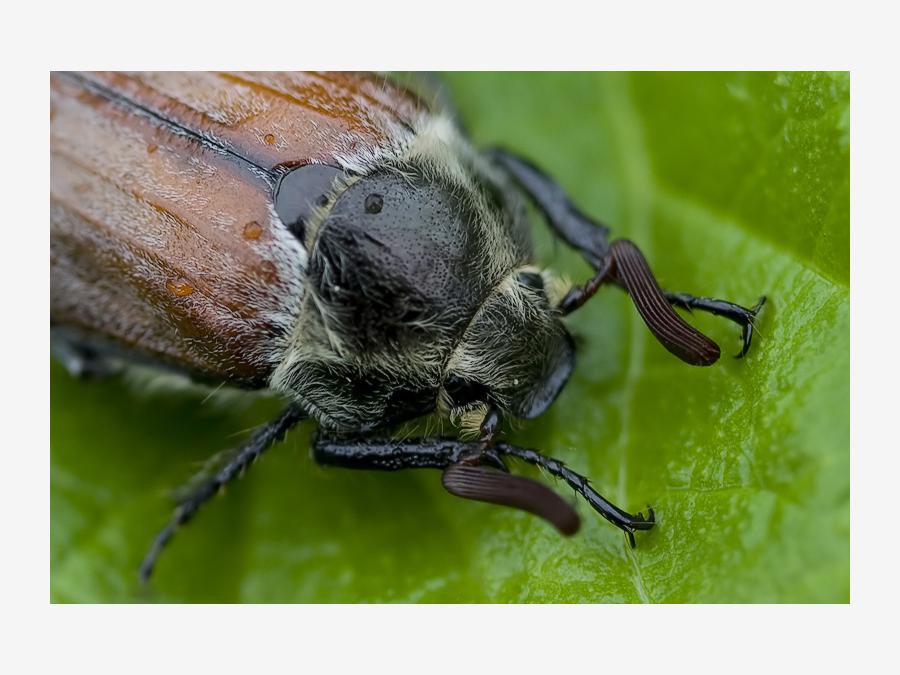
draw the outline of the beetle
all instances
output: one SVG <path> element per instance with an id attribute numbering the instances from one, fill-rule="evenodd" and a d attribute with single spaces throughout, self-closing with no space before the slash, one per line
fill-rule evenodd
<path id="1" fill-rule="evenodd" d="M 708 367 L 720 357 L 718 345 L 684 321 L 672 307 L 710 312 L 740 325 L 743 357 L 750 347 L 763 297 L 753 307 L 661 289 L 639 247 L 625 239 L 611 240 L 609 228 L 579 210 L 555 181 L 529 161 L 501 147 L 479 152 L 468 140 L 449 102 L 424 96 L 381 75 L 348 73 L 52 73 L 51 78 L 51 341 L 54 354 L 74 375 L 104 375 L 142 363 L 207 384 L 276 392 L 289 401 L 281 414 L 258 430 L 216 469 L 196 479 L 152 545 L 139 571 L 145 581 L 178 526 L 187 523 L 207 501 L 303 419 L 319 423 L 311 453 L 320 464 L 372 470 L 439 468 L 446 491 L 464 498 L 521 508 L 546 519 L 565 535 L 575 533 L 580 523 L 574 507 L 541 482 L 508 473 L 507 458 L 523 460 L 562 480 L 635 543 L 634 532 L 654 527 L 654 512 L 629 514 L 596 492 L 586 478 L 554 458 L 500 440 L 502 418 L 534 419 L 551 406 L 573 372 L 576 348 L 563 320 L 607 284 L 626 291 L 654 337 L 685 363 Z M 568 288 L 533 259 L 528 200 L 559 239 L 582 254 L 594 272 L 585 283 Z M 469 435 L 391 440 L 391 427 L 438 411 Z"/>

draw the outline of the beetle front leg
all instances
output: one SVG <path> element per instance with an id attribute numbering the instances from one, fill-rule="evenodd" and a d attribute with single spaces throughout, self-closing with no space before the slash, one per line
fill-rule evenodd
<path id="1" fill-rule="evenodd" d="M 423 438 L 404 440 L 372 440 L 363 438 L 351 439 L 330 438 L 319 432 L 313 440 L 312 451 L 314 460 L 321 465 L 361 470 L 394 471 L 410 469 L 444 469 L 455 464 L 465 463 L 473 465 L 486 464 L 506 472 L 506 467 L 495 453 L 482 450 L 479 443 L 470 443 L 448 438 Z"/>
<path id="2" fill-rule="evenodd" d="M 206 503 L 230 482 L 239 476 L 270 447 L 283 438 L 289 430 L 308 417 L 306 413 L 299 404 L 292 403 L 274 419 L 258 430 L 253 435 L 222 468 L 208 478 L 204 477 L 180 502 L 169 522 L 157 535 L 140 568 L 140 579 L 145 583 L 149 580 L 158 557 L 171 540 L 178 528 L 191 520 L 202 506 Z"/>
<path id="3" fill-rule="evenodd" d="M 571 535 L 577 531 L 580 523 L 577 513 L 571 505 L 547 486 L 535 480 L 509 474 L 503 461 L 495 450 L 480 441 L 469 443 L 455 439 L 433 438 L 422 438 L 403 441 L 345 440 L 320 438 L 315 439 L 313 446 L 313 457 L 319 464 L 355 469 L 395 471 L 399 470 L 429 468 L 442 470 L 442 485 L 451 494 L 462 498 L 520 509 L 541 517 L 557 528 L 562 534 Z"/>
<path id="4" fill-rule="evenodd" d="M 640 513 L 633 515 L 617 507 L 591 487 L 587 478 L 575 472 L 560 461 L 535 451 L 505 443 L 465 442 L 454 439 L 424 438 L 401 441 L 341 440 L 318 438 L 313 443 L 314 458 L 321 464 L 346 468 L 393 471 L 414 468 L 428 468 L 443 469 L 442 484 L 450 494 L 468 499 L 518 508 L 542 517 L 566 535 L 573 534 L 579 528 L 579 520 L 573 507 L 548 487 L 534 480 L 504 473 L 493 468 L 506 468 L 502 457 L 514 457 L 534 465 L 563 480 L 597 512 L 626 533 L 630 543 L 634 547 L 634 531 L 651 529 L 656 521 L 652 508 L 647 517 Z M 489 412 L 481 431 L 494 426 L 493 416 Z"/>
<path id="5" fill-rule="evenodd" d="M 635 290 L 624 283 L 621 275 L 610 274 L 615 242 L 609 242 L 609 228 L 580 211 L 571 201 L 561 186 L 553 179 L 527 160 L 503 149 L 496 148 L 489 151 L 488 155 L 511 176 L 514 181 L 529 197 L 541 212 L 555 234 L 571 247 L 580 252 L 598 273 L 583 286 L 573 288 L 563 303 L 562 309 L 566 314 L 581 306 L 605 283 L 612 283 L 629 292 L 645 319 L 640 297 L 635 297 Z M 764 295 L 752 309 L 728 301 L 699 297 L 684 293 L 661 291 L 662 296 L 669 304 L 689 310 L 699 310 L 728 319 L 739 325 L 742 331 L 742 347 L 737 357 L 742 358 L 749 350 L 755 328 L 754 321 L 765 300 Z M 670 315 L 657 325 L 668 323 L 685 332 L 684 323 Z M 648 320 L 648 325 L 655 334 L 654 326 Z"/>
<path id="6" fill-rule="evenodd" d="M 498 409 L 493 406 L 488 409 L 480 428 L 481 435 L 479 441 L 482 447 L 489 448 L 501 458 L 505 455 L 518 458 L 531 464 L 538 466 L 554 476 L 562 479 L 589 503 L 594 510 L 625 532 L 632 547 L 636 546 L 633 534 L 636 530 L 644 530 L 652 528 L 655 521 L 653 509 L 648 507 L 648 518 L 639 512 L 633 516 L 616 506 L 591 487 L 587 478 L 575 472 L 560 461 L 542 454 L 534 450 L 523 448 L 505 443 L 495 443 L 494 438 L 499 428 L 501 417 Z"/>
<path id="7" fill-rule="evenodd" d="M 755 320 L 758 313 L 766 302 L 766 296 L 761 296 L 753 307 L 749 309 L 731 302 L 714 298 L 698 297 L 685 293 L 677 293 L 665 291 L 665 295 L 670 304 L 688 311 L 697 310 L 705 312 L 728 319 L 741 327 L 742 333 L 742 348 L 735 358 L 743 358 L 749 350 L 755 329 Z"/>
<path id="8" fill-rule="evenodd" d="M 631 546 L 635 546 L 634 532 L 640 530 L 649 530 L 655 525 L 655 513 L 649 506 L 647 518 L 640 512 L 633 515 L 621 509 L 593 489 L 586 477 L 572 470 L 562 462 L 531 449 L 524 448 L 504 443 L 498 443 L 495 448 L 501 456 L 506 455 L 517 458 L 539 467 L 554 476 L 561 479 L 587 501 L 592 508 L 610 522 L 625 532 Z"/>
<path id="9" fill-rule="evenodd" d="M 609 248 L 609 228 L 580 211 L 572 202 L 563 188 L 553 179 L 527 160 L 502 148 L 492 148 L 486 154 L 508 173 L 513 180 L 527 195 L 542 214 L 556 235 L 572 248 L 580 252 L 595 269 L 599 269 L 603 264 Z"/>

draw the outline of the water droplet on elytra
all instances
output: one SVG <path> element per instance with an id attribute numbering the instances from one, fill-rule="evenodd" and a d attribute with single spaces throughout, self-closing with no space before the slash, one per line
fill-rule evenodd
<path id="1" fill-rule="evenodd" d="M 194 293 L 194 288 L 190 284 L 183 280 L 170 281 L 172 280 L 166 282 L 167 289 L 177 297 L 184 297 Z"/>
<path id="2" fill-rule="evenodd" d="M 261 263 L 258 268 L 261 277 L 268 283 L 275 283 L 278 279 L 278 275 L 274 264 L 270 261 L 266 260 Z"/>
<path id="3" fill-rule="evenodd" d="M 262 234 L 263 229 L 257 221 L 251 221 L 246 223 L 243 229 L 243 237 L 248 240 L 258 240 Z"/>

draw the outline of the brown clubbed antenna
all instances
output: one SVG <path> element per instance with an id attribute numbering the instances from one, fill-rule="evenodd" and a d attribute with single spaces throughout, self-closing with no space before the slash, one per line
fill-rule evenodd
<path id="1" fill-rule="evenodd" d="M 458 462 L 445 469 L 442 476 L 443 487 L 453 495 L 468 499 L 516 508 L 537 515 L 550 523 L 561 533 L 568 536 L 575 534 L 579 529 L 580 521 L 574 507 L 546 485 L 525 477 L 513 475 L 482 466 L 476 466 Z"/>
<path id="2" fill-rule="evenodd" d="M 632 241 L 621 239 L 612 242 L 605 258 L 596 275 L 583 286 L 573 288 L 561 301 L 559 308 L 564 314 L 570 313 L 581 306 L 594 295 L 601 285 L 611 282 L 621 286 L 629 295 L 648 328 L 665 348 L 680 359 L 692 365 L 708 366 L 719 360 L 720 350 L 716 343 L 682 319 L 671 306 L 670 301 L 660 287 L 640 249 Z"/>
<path id="3" fill-rule="evenodd" d="M 719 359 L 720 349 L 716 343 L 682 319 L 674 310 L 658 284 L 643 254 L 633 242 L 623 239 L 612 243 L 610 253 L 614 262 L 614 271 L 618 280 L 632 299 L 637 310 L 652 333 L 668 351 L 691 365 L 706 366 L 711 365 Z"/>

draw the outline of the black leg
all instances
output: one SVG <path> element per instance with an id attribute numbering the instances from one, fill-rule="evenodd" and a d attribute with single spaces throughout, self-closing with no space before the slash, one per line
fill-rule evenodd
<path id="1" fill-rule="evenodd" d="M 67 332 L 51 325 L 51 353 L 66 369 L 71 376 L 88 379 L 102 379 L 118 373 L 120 369 L 112 360 L 93 347 L 79 341 Z"/>
<path id="2" fill-rule="evenodd" d="M 590 218 L 576 208 L 558 183 L 528 161 L 508 151 L 498 148 L 488 151 L 489 156 L 510 175 L 541 211 L 553 231 L 571 247 L 580 252 L 598 273 L 584 285 L 573 288 L 560 305 L 562 312 L 568 313 L 582 306 L 604 283 L 612 283 L 622 288 L 632 296 L 639 311 L 652 331 L 669 350 L 690 363 L 706 365 L 718 359 L 718 346 L 713 359 L 710 344 L 700 345 L 701 341 L 712 342 L 690 327 L 673 312 L 665 312 L 656 300 L 662 298 L 669 303 L 688 310 L 695 309 L 726 318 L 738 324 L 742 330 L 742 348 L 737 358 L 743 357 L 750 348 L 754 330 L 753 320 L 765 301 L 764 296 L 751 310 L 731 302 L 664 291 L 650 291 L 650 286 L 658 286 L 643 258 L 633 251 L 627 253 L 635 264 L 631 287 L 621 272 L 622 264 L 616 265 L 614 244 L 609 243 L 609 228 Z M 695 345 L 680 345 L 677 333 Z M 661 337 L 661 333 L 676 336 L 674 341 Z"/>
<path id="3" fill-rule="evenodd" d="M 396 470 L 425 468 L 444 469 L 444 487 L 457 496 L 516 507 L 542 516 L 568 535 L 578 527 L 566 502 L 553 500 L 548 494 L 549 488 L 535 481 L 514 476 L 504 481 L 504 474 L 486 469 L 480 473 L 468 470 L 482 463 L 504 468 L 502 457 L 515 457 L 540 467 L 563 480 L 588 502 L 592 508 L 626 533 L 633 547 L 634 543 L 633 531 L 653 528 L 654 515 L 651 509 L 647 518 L 640 514 L 632 515 L 618 508 L 593 489 L 586 478 L 570 469 L 560 461 L 531 450 L 504 443 L 488 446 L 481 442 L 467 443 L 454 439 L 424 438 L 401 441 L 340 440 L 317 438 L 313 445 L 314 458 L 321 464 L 355 469 Z"/>
<path id="4" fill-rule="evenodd" d="M 290 404 L 280 415 L 256 431 L 227 464 L 210 477 L 204 479 L 183 499 L 175 510 L 170 522 L 158 533 L 140 568 L 140 577 L 143 582 L 149 580 L 159 555 L 172 538 L 177 529 L 192 519 L 199 509 L 226 485 L 240 475 L 264 452 L 274 444 L 282 439 L 287 432 L 308 416 L 298 404 Z"/>
<path id="5" fill-rule="evenodd" d="M 713 298 L 699 297 L 684 293 L 665 292 L 666 299 L 673 305 L 691 311 L 695 309 L 728 319 L 741 327 L 742 331 L 742 348 L 735 358 L 743 358 L 749 350 L 755 328 L 754 321 L 758 313 L 766 302 L 766 297 L 762 296 L 753 307 L 749 309 L 731 302 Z"/>
<path id="6" fill-rule="evenodd" d="M 450 117 L 460 130 L 466 133 L 466 127 L 455 101 L 443 76 L 438 72 L 426 72 L 417 73 L 422 82 L 424 90 L 428 92 L 428 97 L 435 107 Z"/>
<path id="7" fill-rule="evenodd" d="M 488 464 L 502 470 L 507 469 L 498 455 L 478 442 L 471 443 L 449 438 L 423 438 L 404 440 L 335 439 L 324 437 L 319 432 L 313 442 L 313 457 L 321 465 L 353 469 L 391 471 L 428 468 L 443 469 L 458 463 Z"/>
<path id="8" fill-rule="evenodd" d="M 501 148 L 495 148 L 487 151 L 488 156 L 504 169 L 530 198 L 543 215 L 556 234 L 572 248 L 581 252 L 594 268 L 599 268 L 603 265 L 609 246 L 609 228 L 597 221 L 590 218 L 574 206 L 562 187 L 558 183 L 527 160 Z"/>
<path id="9" fill-rule="evenodd" d="M 546 470 L 550 474 L 563 480 L 589 503 L 592 508 L 609 521 L 624 531 L 628 537 L 631 546 L 635 547 L 634 530 L 650 530 L 656 521 L 653 509 L 648 507 L 648 515 L 646 519 L 641 512 L 631 515 L 613 504 L 591 487 L 587 478 L 575 472 L 560 461 L 546 456 L 533 450 L 498 442 L 494 449 L 502 456 L 506 455 L 515 457 Z"/>

